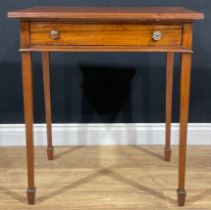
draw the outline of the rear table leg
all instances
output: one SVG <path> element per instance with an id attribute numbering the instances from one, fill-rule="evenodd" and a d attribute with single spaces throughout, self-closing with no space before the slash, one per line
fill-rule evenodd
<path id="1" fill-rule="evenodd" d="M 48 160 L 53 160 L 53 148 L 54 150 L 52 143 L 52 125 L 51 108 L 51 102 L 50 85 L 50 65 L 49 52 L 42 52 L 42 56 L 43 72 L 43 79 L 44 89 L 45 107 L 46 118 L 47 128 L 47 152 Z"/>
<path id="2" fill-rule="evenodd" d="M 168 52 L 167 54 L 167 58 L 166 75 L 166 142 L 164 150 L 165 155 L 165 159 L 166 161 L 170 161 L 171 157 L 171 129 L 172 111 L 172 98 L 173 80 L 173 75 L 174 57 L 174 53 L 172 52 Z"/>

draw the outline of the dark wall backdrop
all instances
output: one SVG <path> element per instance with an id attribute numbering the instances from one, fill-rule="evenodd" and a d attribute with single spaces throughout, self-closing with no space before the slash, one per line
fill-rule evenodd
<path id="1" fill-rule="evenodd" d="M 77 123 L 81 122 L 86 123 L 121 123 L 158 122 L 164 122 L 165 112 L 165 54 L 129 53 L 64 53 L 59 54 L 52 54 L 52 65 L 51 73 L 53 121 L 57 123 L 62 122 Z M 191 93 L 190 122 L 211 122 L 211 116 L 211 16 L 211 6 L 210 1 L 206 0 L 160 0 L 147 0 L 143 1 L 137 0 L 107 0 L 105 1 L 93 0 L 7 0 L 5 1 L 0 1 L 0 123 L 23 123 L 22 94 L 20 60 L 20 56 L 18 52 L 19 44 L 18 21 L 7 19 L 5 14 L 9 11 L 27 7 L 44 5 L 51 6 L 121 6 L 125 7 L 130 6 L 183 6 L 200 11 L 205 13 L 206 18 L 205 21 L 196 22 L 194 29 L 194 48 Z M 35 121 L 40 123 L 45 121 L 44 110 L 42 75 L 40 61 L 40 55 L 35 53 L 33 65 L 34 69 L 34 94 Z M 173 121 L 178 122 L 179 104 L 179 92 L 180 60 L 178 54 L 175 63 L 173 105 Z"/>

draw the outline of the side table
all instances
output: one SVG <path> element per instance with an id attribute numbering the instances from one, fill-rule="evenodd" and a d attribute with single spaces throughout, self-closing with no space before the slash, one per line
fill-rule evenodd
<path id="1" fill-rule="evenodd" d="M 44 85 L 45 106 L 47 126 L 47 137 L 48 141 L 47 152 L 49 161 L 53 159 L 53 153 L 51 119 L 50 80 L 49 73 L 50 69 L 49 64 L 49 52 L 152 52 L 167 53 L 166 94 L 166 135 L 165 160 L 170 160 L 171 149 L 170 144 L 172 101 L 172 91 L 173 75 L 174 53 L 181 53 L 181 71 L 180 94 L 180 130 L 179 153 L 179 178 L 177 194 L 178 194 L 178 205 L 183 206 L 185 202 L 185 176 L 187 133 L 187 129 L 189 106 L 190 78 L 191 72 L 192 44 L 192 34 L 193 22 L 204 18 L 203 14 L 181 7 L 148 7 L 124 8 L 59 7 L 36 7 L 32 8 L 9 12 L 7 17 L 20 19 L 20 50 L 22 57 L 22 66 L 24 107 L 26 131 L 27 155 L 28 183 L 27 195 L 29 204 L 34 204 L 35 200 L 34 167 L 33 123 L 33 105 L 32 52 L 41 52 L 42 56 Z"/>

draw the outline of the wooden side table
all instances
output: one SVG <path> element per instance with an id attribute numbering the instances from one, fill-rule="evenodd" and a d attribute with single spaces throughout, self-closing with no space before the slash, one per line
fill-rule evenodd
<path id="1" fill-rule="evenodd" d="M 32 52 L 41 52 L 42 56 L 44 85 L 45 104 L 46 114 L 48 143 L 47 152 L 49 161 L 53 159 L 52 131 L 51 124 L 51 111 L 49 65 L 49 52 L 149 52 L 158 52 L 167 54 L 166 94 L 166 135 L 165 160 L 170 160 L 171 149 L 170 144 L 172 92 L 174 53 L 181 53 L 181 73 L 180 96 L 180 131 L 179 154 L 179 180 L 177 193 L 179 206 L 183 206 L 185 202 L 185 174 L 187 129 L 188 117 L 191 67 L 192 47 L 192 32 L 193 22 L 204 18 L 204 14 L 180 7 L 159 7 L 127 8 L 96 8 L 52 7 L 36 7 L 7 13 L 9 18 L 16 18 L 20 20 L 20 50 L 22 57 L 22 65 L 23 87 L 27 151 L 28 184 L 27 195 L 29 204 L 34 204 L 35 200 L 34 167 L 33 123 L 33 100 L 32 77 Z"/>

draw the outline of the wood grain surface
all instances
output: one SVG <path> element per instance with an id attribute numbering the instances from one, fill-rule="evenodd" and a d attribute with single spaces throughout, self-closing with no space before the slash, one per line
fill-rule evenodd
<path id="1" fill-rule="evenodd" d="M 44 92 L 45 110 L 46 121 L 47 133 L 47 155 L 49 160 L 53 160 L 53 153 L 52 134 L 52 120 L 51 101 L 51 92 L 50 67 L 50 53 L 48 52 L 42 52 L 41 55 L 42 59 L 43 75 L 43 86 Z"/>
<path id="2" fill-rule="evenodd" d="M 57 23 L 33 22 L 30 27 L 31 35 L 31 45 L 65 45 L 94 46 L 98 45 L 103 46 L 154 46 L 180 46 L 182 41 L 182 24 L 163 25 L 161 24 L 105 24 L 88 23 L 90 24 L 82 23 Z M 152 36 L 154 31 L 160 31 L 162 35 L 161 39 L 157 41 L 153 40 Z M 56 30 L 59 34 L 57 39 L 52 39 L 49 32 Z"/>
<path id="3" fill-rule="evenodd" d="M 211 210 L 211 148 L 209 147 L 199 147 L 189 146 L 187 153 L 187 185 L 188 193 L 185 207 L 181 208 L 177 207 L 176 193 L 175 191 L 177 184 L 177 173 L 178 151 L 176 146 L 172 147 L 172 162 L 167 162 L 163 161 L 163 146 L 138 147 L 134 146 L 116 147 L 107 146 L 103 147 L 56 147 L 55 152 L 55 159 L 53 162 L 47 160 L 45 147 L 36 147 L 36 168 L 37 198 L 36 205 L 28 207 L 25 194 L 26 182 L 25 147 L 13 148 L 0 148 L 0 210 L 26 210 L 30 209 L 37 210 L 68 210 L 138 210 L 142 209 L 147 210 Z"/>
<path id="4" fill-rule="evenodd" d="M 167 53 L 166 60 L 167 58 L 166 69 L 166 100 L 165 113 L 166 129 L 165 140 L 166 142 L 164 152 L 165 150 L 165 159 L 166 161 L 170 161 L 171 157 L 171 132 L 172 114 L 172 100 L 173 84 L 174 66 L 174 53 Z"/>
<path id="5" fill-rule="evenodd" d="M 23 18 L 34 19 L 38 18 L 41 19 L 61 19 L 82 20 L 80 19 L 87 20 L 109 20 L 132 21 L 130 20 L 139 21 L 144 21 L 177 20 L 183 21 L 194 20 L 200 20 L 204 18 L 203 14 L 192 10 L 181 7 L 119 7 L 75 7 L 35 7 L 33 8 L 29 8 L 11 12 L 8 13 L 8 17 L 12 18 L 16 18 L 25 19 Z"/>
<path id="6" fill-rule="evenodd" d="M 35 203 L 34 202 L 34 197 L 36 189 L 35 190 L 34 171 L 34 141 L 33 137 L 34 135 L 33 130 L 34 116 L 33 109 L 34 105 L 33 100 L 33 82 L 32 61 L 32 53 L 30 52 L 23 52 L 21 53 L 22 63 L 22 80 L 23 92 L 24 114 L 24 118 L 26 130 L 26 140 L 27 162 L 27 171 L 28 175 L 27 178 L 28 186 L 27 190 L 28 202 L 31 204 Z M 28 47 L 29 43 L 29 26 L 28 22 L 22 22 L 20 25 L 21 30 L 20 37 L 20 43 L 21 47 Z"/>

